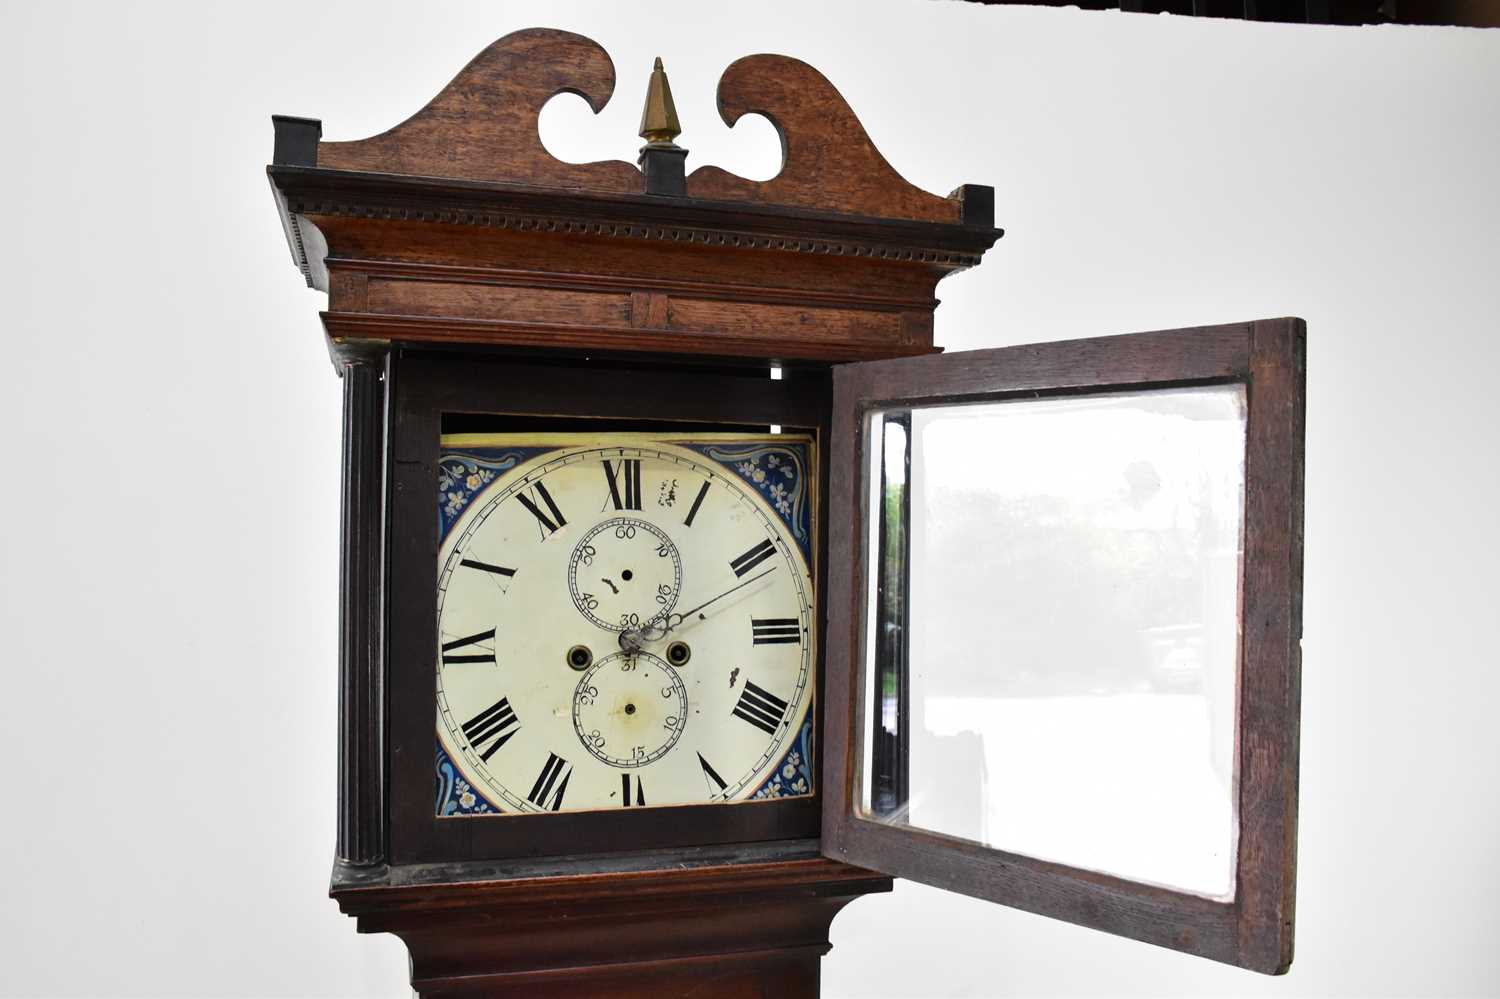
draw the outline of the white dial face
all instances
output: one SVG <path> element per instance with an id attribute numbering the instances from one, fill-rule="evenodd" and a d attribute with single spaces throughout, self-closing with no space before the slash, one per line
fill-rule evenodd
<path id="1" fill-rule="evenodd" d="M 468 781 L 504 812 L 572 811 L 733 801 L 752 796 L 781 762 L 802 727 L 812 701 L 814 652 L 812 579 L 800 548 L 766 500 L 731 471 L 695 451 L 644 435 L 610 435 L 557 446 L 499 475 L 474 497 L 447 535 L 438 558 L 438 734 L 444 749 Z M 483 446 L 538 446 L 538 440 L 496 436 Z"/>

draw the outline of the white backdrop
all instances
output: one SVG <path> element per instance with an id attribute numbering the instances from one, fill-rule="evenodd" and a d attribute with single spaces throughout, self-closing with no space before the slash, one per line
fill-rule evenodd
<path id="1" fill-rule="evenodd" d="M 485 43 L 515 28 L 545 23 L 596 37 L 616 58 L 621 90 L 596 120 L 576 97 L 558 98 L 544 116 L 544 138 L 565 159 L 629 158 L 651 57 L 665 57 L 694 165 L 711 161 L 762 178 L 776 171 L 774 133 L 758 118 L 728 131 L 712 110 L 720 70 L 748 52 L 779 51 L 810 60 L 840 87 L 890 161 L 913 182 L 942 194 L 964 182 L 993 184 L 1004 238 L 982 267 L 943 282 L 938 341 L 953 349 L 1296 314 L 1309 321 L 1305 667 L 1298 956 L 1289 978 L 1272 980 L 913 885 L 853 904 L 836 922 L 824 979 L 829 996 L 1186 995 L 1496 995 L 1500 990 L 1500 746 L 1494 708 L 1500 685 L 1495 638 L 1500 481 L 1492 372 L 1500 358 L 1500 30 L 1317 28 L 953 3 L 392 4 L 260 2 L 253 4 L 5 4 L 1 27 L 6 215 L 0 399 L 5 489 L 0 494 L 0 782 L 0 994 L 19 995 L 404 996 L 405 953 L 393 937 L 360 938 L 324 894 L 333 844 L 338 394 L 314 314 L 323 301 L 292 269 L 264 178 L 274 112 L 321 117 L 331 140 L 371 135 L 418 108 Z"/>

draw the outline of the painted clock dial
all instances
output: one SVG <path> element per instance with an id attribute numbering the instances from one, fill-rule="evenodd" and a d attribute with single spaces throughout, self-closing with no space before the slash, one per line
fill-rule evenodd
<path id="1" fill-rule="evenodd" d="M 552 436 L 487 435 L 444 438 L 444 481 L 450 483 L 438 569 L 437 727 L 441 751 L 468 789 L 468 811 L 548 812 L 697 804 L 811 792 L 810 729 L 815 651 L 813 583 L 808 564 L 812 513 L 806 500 L 811 441 L 777 435 L 724 435 L 689 439 L 623 434 Z"/>

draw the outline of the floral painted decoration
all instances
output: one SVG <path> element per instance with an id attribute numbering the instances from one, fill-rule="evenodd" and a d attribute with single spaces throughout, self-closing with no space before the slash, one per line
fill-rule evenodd
<path id="1" fill-rule="evenodd" d="M 788 441 L 784 443 L 737 445 L 713 444 L 687 444 L 690 448 L 721 464 L 759 492 L 784 522 L 801 548 L 808 563 L 812 565 L 808 464 L 810 445 L 803 441 Z"/>
<path id="2" fill-rule="evenodd" d="M 501 811 L 476 789 L 472 787 L 457 769 L 443 748 L 439 746 L 436 751 L 435 769 L 437 778 L 436 799 L 436 814 L 440 817 L 463 815 L 495 814 Z"/>
<path id="3" fill-rule="evenodd" d="M 438 505 L 440 537 L 444 537 L 474 499 L 501 474 L 533 456 L 551 449 L 541 448 L 485 449 L 444 452 L 439 460 Z"/>
<path id="4" fill-rule="evenodd" d="M 811 716 L 804 720 L 802 730 L 784 758 L 768 779 L 751 797 L 755 799 L 769 799 L 800 796 L 810 794 L 813 782 L 810 766 L 813 733 Z"/>

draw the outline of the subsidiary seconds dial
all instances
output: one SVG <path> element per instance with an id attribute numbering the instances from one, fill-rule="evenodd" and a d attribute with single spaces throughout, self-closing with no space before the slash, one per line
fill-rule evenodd
<path id="1" fill-rule="evenodd" d="M 574 604 L 585 617 L 601 628 L 619 631 L 651 624 L 665 617 L 675 606 L 682 582 L 682 561 L 675 545 L 663 530 L 639 517 L 613 517 L 591 528 L 574 548 L 568 569 L 568 588 Z"/>

